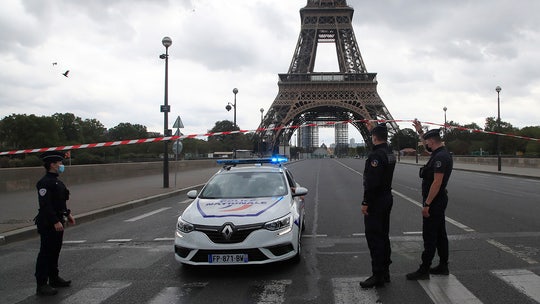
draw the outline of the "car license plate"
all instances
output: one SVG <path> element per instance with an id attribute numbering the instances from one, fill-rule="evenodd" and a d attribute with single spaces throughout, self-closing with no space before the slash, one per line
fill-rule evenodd
<path id="1" fill-rule="evenodd" d="M 246 254 L 210 254 L 209 253 L 208 258 L 209 263 L 218 264 L 240 263 L 247 263 L 248 261 L 248 255 Z"/>

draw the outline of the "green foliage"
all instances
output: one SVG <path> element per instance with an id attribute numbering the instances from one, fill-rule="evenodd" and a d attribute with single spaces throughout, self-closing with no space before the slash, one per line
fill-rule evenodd
<path id="1" fill-rule="evenodd" d="M 155 132 L 148 132 L 146 126 L 124 122 L 108 130 L 97 119 L 83 119 L 71 113 L 56 113 L 51 116 L 41 116 L 22 114 L 13 114 L 0 120 L 0 151 L 50 147 L 86 143 L 158 137 L 162 135 Z M 135 161 L 151 161 L 160 160 L 163 154 L 164 142 L 77 150 L 72 151 L 72 164 L 84 164 Z M 206 139 L 191 138 L 182 140 L 183 146 L 181 158 L 192 159 L 206 157 L 208 153 L 238 150 L 258 150 L 259 138 L 255 133 L 210 136 Z M 478 132 L 448 128 L 445 133 L 444 142 L 455 155 L 485 154 L 496 155 L 496 136 Z M 502 155 L 513 155 L 540 156 L 540 142 L 500 136 Z M 20 155 L 0 157 L 0 167 L 42 166 L 38 154 Z M 414 130 L 406 128 L 394 134 L 390 140 L 394 149 L 415 148 L 419 139 Z M 500 132 L 535 138 L 540 138 L 540 126 L 531 126 L 519 129 L 506 122 L 500 121 Z M 219 132 L 239 130 L 230 120 L 217 121 L 209 132 Z M 483 128 L 487 131 L 498 131 L 498 124 L 495 117 L 487 117 Z M 365 147 L 358 147 L 344 152 L 350 155 L 365 155 Z M 302 153 L 302 149 L 292 147 L 291 155 Z M 473 123 L 462 127 L 470 129 L 481 129 Z M 448 125 L 460 127 L 458 123 L 450 121 Z M 173 154 L 170 142 L 168 145 L 169 153 Z"/>

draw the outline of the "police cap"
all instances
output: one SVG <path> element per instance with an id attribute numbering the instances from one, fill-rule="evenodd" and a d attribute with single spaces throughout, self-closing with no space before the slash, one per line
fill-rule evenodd
<path id="1" fill-rule="evenodd" d="M 426 139 L 435 137 L 439 139 L 440 139 L 440 128 L 436 128 L 438 129 L 433 129 L 428 131 L 423 135 L 423 139 L 426 140 Z"/>
<path id="2" fill-rule="evenodd" d="M 388 136 L 388 130 L 386 124 L 387 123 L 380 123 L 371 130 L 371 134 L 374 135 L 375 135 L 379 138 L 381 138 L 386 139 Z"/>
<path id="3" fill-rule="evenodd" d="M 60 151 L 48 151 L 41 154 L 40 157 L 45 163 L 51 163 L 61 161 L 65 160 L 64 159 L 64 152 Z"/>

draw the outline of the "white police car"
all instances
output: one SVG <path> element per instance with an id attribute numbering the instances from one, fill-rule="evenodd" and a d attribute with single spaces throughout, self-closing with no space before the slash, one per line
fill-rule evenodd
<path id="1" fill-rule="evenodd" d="M 290 173 L 281 163 L 286 162 L 286 158 L 266 158 L 262 159 L 238 159 L 217 161 L 225 166 L 210 179 L 199 194 L 195 189 L 186 194 L 194 200 L 178 219 L 175 237 L 175 258 L 179 263 L 195 265 L 215 265 L 262 264 L 290 259 L 299 262 L 301 251 L 301 234 L 304 227 L 304 217 L 305 213 L 303 196 L 309 191 L 297 184 Z"/>

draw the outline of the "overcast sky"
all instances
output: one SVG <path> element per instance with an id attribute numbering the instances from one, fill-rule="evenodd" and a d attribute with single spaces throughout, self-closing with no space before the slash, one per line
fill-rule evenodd
<path id="1" fill-rule="evenodd" d="M 243 129 L 256 129 L 260 121 L 260 109 L 268 110 L 278 91 L 278 73 L 287 73 L 300 31 L 299 9 L 307 5 L 305 0 L 33 0 L 3 0 L 0 12 L 0 118 L 13 114 L 49 115 L 68 112 L 85 119 L 97 119 L 109 129 L 123 122 L 145 125 L 149 131 L 163 132 L 163 114 L 159 110 L 164 98 L 164 62 L 158 56 L 166 51 L 160 42 L 165 35 L 174 41 L 169 49 L 169 80 L 170 128 L 179 114 L 185 126 L 184 134 L 204 133 L 220 120 L 233 120 L 233 113 L 225 110 L 226 102 L 233 102 L 233 88 L 237 87 L 237 123 Z M 414 119 L 444 123 L 443 107 L 447 107 L 447 119 L 464 124 L 474 122 L 483 128 L 485 117 L 497 117 L 497 85 L 501 86 L 501 119 L 517 127 L 540 125 L 540 1 L 536 0 L 450 0 L 427 1 L 419 0 L 347 0 L 355 11 L 352 25 L 368 72 L 378 74 L 378 93 L 395 119 Z M 322 43 L 316 62 L 316 72 L 338 72 L 335 51 Z M 326 130 L 319 143 L 333 143 L 333 130 Z M 361 135 L 351 126 L 349 136 L 361 142 Z M 67 79 L 61 74 L 70 69 Z M 401 128 L 411 127 L 407 122 Z"/>

